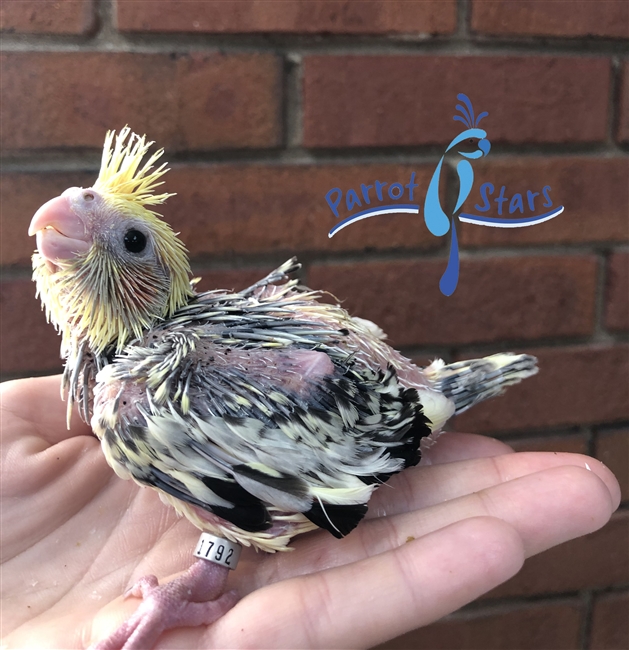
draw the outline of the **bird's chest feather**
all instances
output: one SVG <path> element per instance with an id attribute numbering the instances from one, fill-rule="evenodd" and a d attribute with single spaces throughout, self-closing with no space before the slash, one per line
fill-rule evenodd
<path id="1" fill-rule="evenodd" d="M 247 350 L 214 343 L 210 340 L 199 340 L 186 349 L 187 354 L 173 352 L 173 363 L 162 364 L 170 371 L 155 370 L 160 361 L 157 357 L 134 375 L 121 378 L 116 361 L 99 374 L 94 393 L 92 428 L 102 443 L 107 460 L 121 477 L 138 477 L 135 469 L 166 464 L 170 470 L 178 464 L 173 457 L 175 449 L 186 457 L 180 459 L 183 471 L 189 470 L 194 461 L 185 454 L 187 446 L 197 438 L 198 420 L 211 421 L 216 429 L 221 418 L 241 418 L 244 422 L 232 441 L 227 441 L 228 450 L 238 449 L 244 438 L 254 442 L 263 425 L 272 426 L 276 417 L 289 418 L 295 403 L 307 410 L 318 390 L 317 383 L 336 374 L 335 366 L 325 353 L 297 348 L 283 350 L 253 349 Z M 242 427 L 251 429 L 243 434 Z M 201 445 L 207 440 L 196 440 Z"/>
<path id="2" fill-rule="evenodd" d="M 92 425 L 101 442 L 108 462 L 120 476 L 160 490 L 173 505 L 184 503 L 183 512 L 199 527 L 205 526 L 190 509 L 206 511 L 231 523 L 231 533 L 240 540 L 277 535 L 276 526 L 285 526 L 285 516 L 298 517 L 291 524 L 323 526 L 339 537 L 348 533 L 364 515 L 367 501 L 377 485 L 396 472 L 419 461 L 419 440 L 430 432 L 415 389 L 404 387 L 392 365 L 385 370 L 368 366 L 345 350 L 304 339 L 303 333 L 284 329 L 281 335 L 245 326 L 232 328 L 174 328 L 155 338 L 153 333 L 139 346 L 130 346 L 97 376 Z M 291 532 L 282 528 L 282 538 Z"/>

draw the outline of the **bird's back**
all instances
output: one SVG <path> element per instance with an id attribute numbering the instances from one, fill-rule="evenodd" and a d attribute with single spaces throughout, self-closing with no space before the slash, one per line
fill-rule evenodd
<path id="1" fill-rule="evenodd" d="M 100 373 L 95 394 L 93 426 L 102 440 L 109 460 L 120 473 L 165 492 L 198 525 L 243 542 L 273 548 L 288 541 L 292 533 L 318 526 L 339 537 L 351 531 L 365 514 L 367 502 L 375 486 L 403 468 L 418 463 L 420 439 L 432 433 L 417 390 L 399 377 L 398 370 L 409 375 L 415 367 L 384 343 L 377 329 L 364 321 L 354 320 L 339 307 L 319 303 L 317 294 L 296 286 L 285 274 L 294 267 L 291 263 L 241 293 L 213 292 L 198 295 L 167 322 L 156 327 Z"/>

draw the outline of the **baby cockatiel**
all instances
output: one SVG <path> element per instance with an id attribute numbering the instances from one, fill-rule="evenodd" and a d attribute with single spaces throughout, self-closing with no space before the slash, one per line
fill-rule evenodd
<path id="1" fill-rule="evenodd" d="M 69 411 L 75 402 L 101 442 L 107 460 L 118 475 L 154 489 L 197 527 L 230 541 L 270 552 L 286 550 L 291 537 L 321 527 L 336 537 L 346 536 L 363 519 L 371 493 L 390 476 L 420 461 L 422 442 L 437 434 L 450 417 L 536 372 L 535 359 L 525 355 L 501 354 L 478 360 L 446 365 L 438 360 L 422 371 L 386 344 L 381 330 L 370 322 L 350 316 L 343 308 L 318 302 L 319 294 L 298 285 L 290 276 L 299 266 L 293 259 L 245 291 L 194 293 L 185 247 L 152 209 L 171 195 L 153 193 L 166 167 L 153 168 L 162 150 L 141 164 L 151 143 L 125 129 L 107 135 L 99 177 L 91 189 L 71 188 L 37 210 L 29 231 L 37 236 L 37 253 L 33 256 L 34 278 L 48 316 L 62 332 L 62 354 L 66 361 L 63 385 L 68 394 Z M 140 591 L 153 602 L 101 646 L 146 647 L 167 627 L 199 623 L 198 607 L 190 617 L 165 605 L 160 590 L 154 578 L 142 580 Z M 218 582 L 223 586 L 227 570 L 202 560 L 178 581 Z M 209 623 L 233 605 L 234 597 L 222 597 L 209 604 L 203 622 Z"/>

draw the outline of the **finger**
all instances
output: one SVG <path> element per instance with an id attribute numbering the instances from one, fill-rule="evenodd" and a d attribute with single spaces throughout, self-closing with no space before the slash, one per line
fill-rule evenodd
<path id="1" fill-rule="evenodd" d="M 460 520 L 481 516 L 491 516 L 504 520 L 520 534 L 529 556 L 568 540 L 597 530 L 607 522 L 616 505 L 605 482 L 596 474 L 575 466 L 559 466 L 525 476 L 415 512 L 369 520 L 360 525 L 352 534 L 332 544 L 324 534 L 314 535 L 295 542 L 299 552 L 285 557 L 270 556 L 258 569 L 256 584 L 265 584 L 291 576 L 341 565 L 391 550 L 409 539 L 421 537 Z"/>
<path id="2" fill-rule="evenodd" d="M 75 409 L 73 414 L 71 431 L 67 429 L 66 422 L 67 403 L 61 399 L 61 375 L 23 379 L 5 382 L 0 385 L 0 401 L 2 410 L 3 430 L 3 440 L 10 440 L 22 436 L 26 425 L 31 425 L 32 433 L 50 445 L 71 437 L 91 434 L 90 426 L 82 421 Z"/>
<path id="3" fill-rule="evenodd" d="M 260 639 L 265 639 L 265 647 L 282 648 L 323 648 L 368 647 L 438 619 L 460 607 L 513 576 L 520 568 L 524 558 L 521 540 L 513 528 L 498 519 L 480 518 L 459 522 L 370 559 L 273 585 L 250 594 L 220 621 L 207 631 L 203 638 L 204 647 L 225 647 L 260 648 Z M 271 603 L 274 614 L 269 616 Z"/>
<path id="4" fill-rule="evenodd" d="M 480 458 L 427 467 L 410 468 L 391 478 L 388 483 L 380 487 L 371 499 L 368 514 L 369 518 L 380 516 L 398 514 L 423 508 L 488 488 L 497 484 L 546 469 L 563 465 L 570 465 L 590 469 L 606 484 L 615 503 L 619 503 L 620 493 L 617 481 L 607 467 L 597 460 L 581 454 L 538 452 L 522 452 L 487 458 Z"/>
<path id="5" fill-rule="evenodd" d="M 360 538 L 353 543 L 371 554 L 382 552 L 410 537 L 418 537 L 465 518 L 484 516 L 496 517 L 508 523 L 521 535 L 527 557 L 569 540 L 595 531 L 607 523 L 615 508 L 609 491 L 603 481 L 592 472 L 573 466 L 562 466 L 529 475 L 417 512 L 369 521 L 358 530 Z"/>
<path id="6" fill-rule="evenodd" d="M 502 455 L 509 453 L 515 453 L 513 449 L 505 443 L 490 437 L 471 434 L 451 432 L 443 432 L 433 444 L 422 450 L 421 466 L 440 464 L 481 457 L 486 457 Z"/>

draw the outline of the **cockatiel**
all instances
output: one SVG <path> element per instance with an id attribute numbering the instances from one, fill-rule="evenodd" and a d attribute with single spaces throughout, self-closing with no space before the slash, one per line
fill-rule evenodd
<path id="1" fill-rule="evenodd" d="M 167 170 L 165 164 L 155 167 L 162 150 L 145 159 L 151 143 L 125 129 L 107 134 L 99 177 L 91 188 L 70 188 L 38 209 L 28 233 L 37 235 L 37 251 L 33 257 L 34 279 L 48 317 L 62 331 L 62 356 L 66 359 L 63 388 L 68 395 L 68 415 L 75 403 L 100 439 L 106 459 L 119 476 L 159 490 L 160 496 L 200 529 L 239 544 L 270 552 L 286 550 L 292 536 L 322 527 L 336 537 L 346 536 L 363 519 L 372 492 L 392 475 L 420 461 L 421 443 L 435 437 L 451 416 L 537 372 L 533 356 L 505 354 L 447 365 L 440 360 L 421 370 L 386 344 L 381 329 L 368 321 L 351 317 L 343 308 L 318 302 L 319 295 L 289 278 L 300 266 L 292 259 L 246 290 L 195 293 L 185 246 L 152 209 L 172 195 L 153 193 Z M 193 620 L 165 605 L 153 577 L 140 590 L 154 602 L 103 643 L 102 647 L 147 647 L 166 628 L 189 624 Z M 229 569 L 198 560 L 192 580 L 209 571 L 208 581 L 223 581 Z M 233 597 L 208 610 L 207 624 L 235 603 Z"/>

